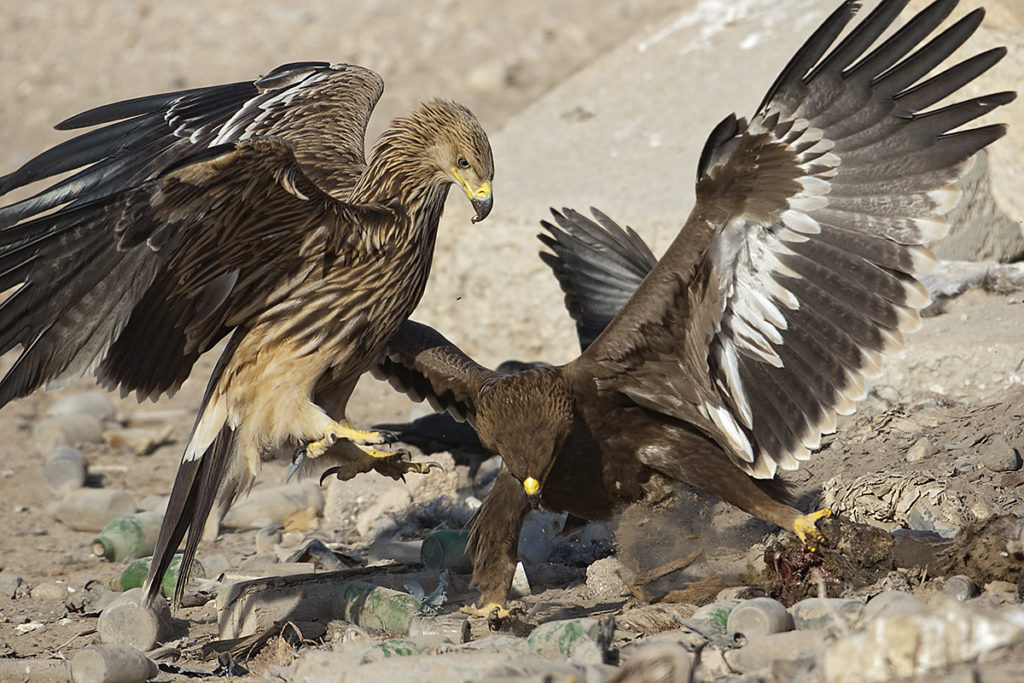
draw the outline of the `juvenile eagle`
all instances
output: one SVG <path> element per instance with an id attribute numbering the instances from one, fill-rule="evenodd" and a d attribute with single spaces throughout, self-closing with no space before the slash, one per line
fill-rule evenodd
<path id="1" fill-rule="evenodd" d="M 320 456 L 332 446 L 339 457 L 370 456 L 384 467 L 395 453 L 375 447 L 390 440 L 386 433 L 356 429 L 345 418 L 345 406 L 358 377 L 378 358 L 386 341 L 420 301 L 430 267 L 437 228 L 450 185 L 460 185 L 482 220 L 491 208 L 492 155 L 486 134 L 470 111 L 455 102 L 434 99 L 393 122 L 364 160 L 366 122 L 384 87 L 379 76 L 365 68 L 344 64 L 302 63 L 281 66 L 259 80 L 150 96 L 95 108 L 58 124 L 59 129 L 101 126 L 48 150 L 0 180 L 0 193 L 67 171 L 83 169 L 23 201 L 0 208 L 0 289 L 10 294 L 0 307 L 0 354 L 21 345 L 21 354 L 0 384 L 0 406 L 45 384 L 93 371 L 102 383 L 149 398 L 178 389 L 199 356 L 226 337 L 226 346 L 211 377 L 173 487 L 146 588 L 148 600 L 157 592 L 162 575 L 187 530 L 181 577 L 185 577 L 215 498 L 221 512 L 251 483 L 263 459 L 294 453 L 296 458 Z"/>
<path id="2" fill-rule="evenodd" d="M 556 253 L 546 255 L 567 293 L 585 351 L 566 365 L 506 375 L 481 367 L 433 329 L 410 322 L 404 323 L 375 372 L 399 389 L 473 422 L 484 445 L 502 456 L 504 465 L 490 494 L 471 522 L 475 582 L 481 587 L 481 610 L 503 606 L 513 574 L 519 530 L 532 501 L 590 519 L 609 517 L 623 503 L 638 499 L 653 473 L 689 483 L 752 514 L 795 532 L 807 545 L 822 541 L 814 523 L 828 510 L 805 515 L 790 506 L 776 471 L 795 469 L 865 394 L 865 380 L 881 371 L 881 354 L 903 348 L 903 334 L 919 327 L 918 312 L 930 299 L 913 275 L 932 265 L 933 257 L 920 243 L 940 237 L 948 228 L 942 216 L 958 202 L 960 192 L 950 184 L 965 172 L 974 153 L 1005 134 L 1004 125 L 959 128 L 1015 98 L 1009 91 L 928 109 L 993 66 L 1007 51 L 990 49 L 929 77 L 930 73 L 973 34 L 984 14 L 977 9 L 929 40 L 957 0 L 938 0 L 873 48 L 905 6 L 905 0 L 884 1 L 840 41 L 838 37 L 859 8 L 853 1 L 840 6 L 796 53 L 769 91 L 750 123 L 730 115 L 711 133 L 698 164 L 695 209 L 658 263 L 638 238 L 596 212 L 597 223 L 568 210 L 544 240 Z"/>

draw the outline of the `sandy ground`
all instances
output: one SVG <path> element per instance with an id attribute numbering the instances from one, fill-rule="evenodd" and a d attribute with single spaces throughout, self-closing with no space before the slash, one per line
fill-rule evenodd
<path id="1" fill-rule="evenodd" d="M 231 0 L 217 3 L 80 3 L 58 0 L 40 3 L 4 3 L 0 15 L 0 170 L 8 170 L 62 136 L 48 129 L 56 121 L 91 106 L 146 93 L 252 77 L 280 63 L 302 59 L 356 62 L 380 70 L 388 85 L 373 125 L 375 130 L 416 101 L 441 93 L 467 103 L 490 131 L 522 130 L 529 118 L 515 119 L 544 95 L 635 36 L 649 34 L 695 3 L 654 0 L 602 3 L 357 2 L 254 3 Z M 981 464 L 978 445 L 999 433 L 1024 453 L 1021 429 L 1022 337 L 1024 306 L 1020 292 L 973 292 L 949 302 L 941 316 L 929 318 L 891 374 L 806 469 L 793 475 L 806 509 L 843 482 L 874 473 L 910 476 L 924 472 L 944 490 L 937 508 L 948 511 L 951 524 L 1002 512 L 1020 513 L 1024 480 L 1018 470 L 995 473 Z M 47 514 L 52 498 L 41 476 L 44 454 L 36 453 L 30 430 L 58 398 L 91 388 L 85 381 L 69 388 L 34 395 L 0 409 L 0 563 L 5 575 L 21 577 L 21 586 L 0 596 L 0 657 L 67 656 L 95 639 L 95 622 L 41 587 L 57 584 L 80 591 L 90 582 L 111 583 L 123 567 L 92 558 L 88 547 L 95 533 L 70 530 Z M 90 463 L 90 485 L 128 489 L 137 500 L 168 493 L 212 360 L 206 357 L 177 396 L 152 405 L 115 397 L 118 424 L 170 430 L 164 443 L 142 456 L 113 444 L 83 446 Z M 541 324 L 473 329 L 472 340 L 498 336 L 503 340 L 474 349 L 500 360 L 510 338 L 523 355 L 545 354 L 557 361 L 572 353 L 571 329 L 553 285 L 527 304 L 539 310 Z M 737 512 L 698 497 L 693 532 L 710 536 L 721 551 L 689 569 L 695 573 L 743 571 L 749 546 L 773 530 Z M 536 621 L 581 611 L 602 614 L 622 610 L 590 600 L 578 571 L 535 584 L 536 595 L 526 601 Z M 403 420 L 424 412 L 376 383 L 365 384 L 350 409 L 355 423 Z M 662 549 L 640 548 L 628 523 L 619 533 L 625 565 L 639 571 L 691 546 L 668 542 Z M 253 552 L 253 532 L 228 532 L 200 551 L 239 560 Z M 175 615 L 191 623 L 188 636 L 193 646 L 212 639 L 216 630 L 210 608 L 192 608 Z M 443 301 L 418 313 L 459 326 L 459 316 L 448 312 L 459 289 L 446 286 Z M 644 538 L 651 538 L 649 522 L 675 524 L 681 513 L 640 511 Z M 924 437 L 933 446 L 926 459 L 908 463 L 907 450 Z M 520 249 L 523 266 L 538 274 L 533 242 Z M 271 466 L 259 485 L 279 484 L 284 470 Z M 894 527 L 905 520 L 881 510 L 874 521 Z M 495 212 L 500 224 L 502 163 L 499 156 Z M 489 304 L 477 300 L 462 306 L 463 319 Z M 209 668 L 193 650 L 187 662 Z M 463 223 L 469 210 L 452 207 Z M 503 315 L 492 312 L 487 319 L 493 326 Z M 39 629 L 18 629 L 25 623 L 43 624 Z M 914 343 L 926 350 L 914 357 Z"/>

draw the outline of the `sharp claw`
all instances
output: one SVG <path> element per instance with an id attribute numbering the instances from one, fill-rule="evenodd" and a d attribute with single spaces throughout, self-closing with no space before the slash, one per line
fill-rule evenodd
<path id="1" fill-rule="evenodd" d="M 298 470 L 302 464 L 305 458 L 307 445 L 304 445 L 297 448 L 292 458 L 291 463 L 287 471 L 286 478 L 286 482 L 290 481 L 290 480 Z"/>
<path id="2" fill-rule="evenodd" d="M 335 475 L 340 472 L 341 468 L 336 466 L 329 468 L 323 472 L 319 480 L 319 485 L 322 486 L 325 479 L 331 475 Z"/>

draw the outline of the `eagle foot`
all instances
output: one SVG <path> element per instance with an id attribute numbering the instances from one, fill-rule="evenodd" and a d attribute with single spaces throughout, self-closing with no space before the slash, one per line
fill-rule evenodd
<path id="1" fill-rule="evenodd" d="M 797 518 L 794 523 L 793 527 L 793 531 L 798 538 L 805 547 L 812 552 L 816 550 L 818 545 L 826 545 L 826 540 L 818 529 L 816 525 L 817 520 L 831 516 L 831 510 L 826 508 L 817 511 Z"/>
<path id="2" fill-rule="evenodd" d="M 460 608 L 460 612 L 471 616 L 482 617 L 486 618 L 490 623 L 503 621 L 512 618 L 512 611 L 506 607 L 493 602 L 480 607 L 466 605 Z"/>
<path id="3" fill-rule="evenodd" d="M 388 458 L 379 458 L 369 457 L 353 462 L 347 463 L 329 468 L 323 472 L 320 478 L 320 485 L 331 475 L 342 481 L 350 479 L 358 474 L 372 470 L 396 480 L 404 480 L 404 474 L 413 473 L 423 474 L 435 468 L 442 469 L 439 464 L 432 462 L 411 462 L 403 458 L 409 454 L 403 450 L 397 450 L 390 453 Z"/>

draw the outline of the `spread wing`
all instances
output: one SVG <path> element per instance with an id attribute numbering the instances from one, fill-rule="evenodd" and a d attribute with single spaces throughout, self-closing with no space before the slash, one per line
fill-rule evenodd
<path id="1" fill-rule="evenodd" d="M 585 350 L 618 313 L 657 261 L 645 242 L 629 226 L 624 229 L 597 209 L 591 208 L 594 221 L 571 209 L 565 208 L 561 212 L 551 209 L 557 227 L 546 220 L 540 223 L 551 235 L 539 234 L 538 238 L 552 252 L 540 252 L 541 259 L 551 268 L 565 295 L 565 306 L 576 324 L 581 350 Z"/>
<path id="2" fill-rule="evenodd" d="M 378 379 L 386 381 L 394 388 L 416 401 L 426 400 L 436 411 L 446 411 L 459 421 L 475 422 L 476 401 L 481 390 L 489 383 L 501 378 L 504 374 L 490 370 L 478 364 L 433 328 L 410 320 L 403 323 L 389 342 L 385 354 L 371 372 Z"/>
<path id="3" fill-rule="evenodd" d="M 903 348 L 903 334 L 919 327 L 917 311 L 929 301 L 913 274 L 928 270 L 934 259 L 920 243 L 941 237 L 948 227 L 942 217 L 960 198 L 952 183 L 964 173 L 973 154 L 1005 133 L 1003 125 L 960 128 L 1014 98 L 1014 93 L 999 93 L 928 109 L 990 68 L 1006 53 L 1002 48 L 986 51 L 928 77 L 931 72 L 971 36 L 984 14 L 977 9 L 929 40 L 957 2 L 938 0 L 872 50 L 906 3 L 886 1 L 836 43 L 858 6 L 848 1 L 821 26 L 787 65 L 749 124 L 730 115 L 711 134 L 699 164 L 696 206 L 682 232 L 621 312 L 582 357 L 603 390 L 621 392 L 643 406 L 693 423 L 717 440 L 737 465 L 755 477 L 772 477 L 777 468 L 794 469 L 835 425 L 835 415 L 851 412 L 865 393 L 866 379 L 881 372 L 881 354 Z"/>
<path id="4" fill-rule="evenodd" d="M 354 65 L 309 62 L 284 65 L 255 81 L 206 87 L 139 98 L 98 107 L 65 120 L 56 127 L 62 130 L 100 126 L 39 154 L 14 172 L 0 178 L 0 196 L 25 185 L 71 171 L 82 169 L 25 200 L 0 208 L 0 228 L 67 203 L 85 203 L 146 181 L 206 148 L 268 135 L 287 139 L 303 172 L 325 192 L 340 199 L 345 197 L 364 168 L 364 135 L 369 116 L 384 88 L 378 74 Z"/>
<path id="5" fill-rule="evenodd" d="M 369 220 L 323 193 L 304 173 L 287 143 L 272 137 L 218 146 L 137 186 L 0 230 L 0 291 L 11 291 L 0 307 L 0 354 L 21 345 L 21 354 L 0 385 L 0 405 L 30 392 L 49 381 L 74 378 L 94 368 L 100 380 L 149 397 L 176 388 L 186 378 L 195 360 L 228 332 L 286 297 L 291 287 L 340 251 L 342 241 Z"/>

